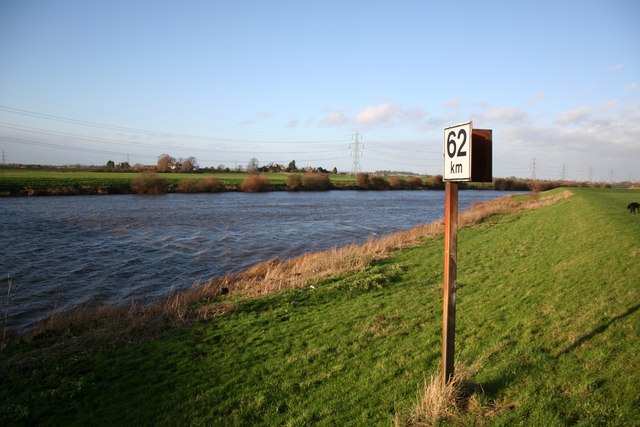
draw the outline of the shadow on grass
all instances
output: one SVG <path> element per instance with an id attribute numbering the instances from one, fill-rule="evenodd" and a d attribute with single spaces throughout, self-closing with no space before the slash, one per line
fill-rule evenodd
<path id="1" fill-rule="evenodd" d="M 590 332 L 586 334 L 579 338 L 570 345 L 565 349 L 558 353 L 558 357 L 565 355 L 579 347 L 586 342 L 593 338 L 597 335 L 602 333 L 608 329 L 611 325 L 617 321 L 625 318 L 631 315 L 640 309 L 640 303 L 628 309 L 623 313 L 617 316 L 611 318 L 604 323 L 600 324 Z"/>
<path id="2" fill-rule="evenodd" d="M 532 348 L 530 355 L 535 362 L 524 362 L 511 367 L 512 369 L 506 370 L 494 377 L 477 384 L 483 394 L 490 399 L 495 399 L 500 393 L 504 389 L 524 375 L 530 374 L 533 371 L 539 371 L 543 365 L 551 372 L 557 359 L 571 352 L 598 335 L 604 332 L 612 325 L 616 322 L 632 315 L 640 310 L 640 303 L 629 308 L 624 312 L 605 321 L 597 325 L 594 329 L 580 337 L 556 355 L 552 354 L 548 349 L 540 348 Z"/>

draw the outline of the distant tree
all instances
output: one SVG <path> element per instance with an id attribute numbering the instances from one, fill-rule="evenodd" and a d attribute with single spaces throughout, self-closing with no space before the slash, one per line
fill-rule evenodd
<path id="1" fill-rule="evenodd" d="M 338 174 L 337 166 L 336 168 L 335 166 L 332 170 L 333 175 L 334 174 Z"/>
<path id="2" fill-rule="evenodd" d="M 298 170 L 295 160 L 292 160 L 288 165 L 288 166 L 286 169 L 287 172 L 297 172 Z"/>
<path id="3" fill-rule="evenodd" d="M 118 167 L 122 170 L 130 170 L 131 168 L 130 164 L 127 162 L 122 162 Z"/>
<path id="4" fill-rule="evenodd" d="M 195 157 L 189 157 L 186 159 L 181 159 L 181 169 L 179 169 L 183 172 L 188 172 L 192 171 L 197 168 L 198 165 Z"/>
<path id="5" fill-rule="evenodd" d="M 247 171 L 251 174 L 255 174 L 258 172 L 259 166 L 259 161 L 255 158 L 251 158 L 247 166 Z"/>
<path id="6" fill-rule="evenodd" d="M 170 170 L 174 165 L 175 167 L 176 159 L 171 156 L 167 154 L 163 154 L 159 156 L 157 164 L 157 170 L 160 172 L 166 172 Z"/>
<path id="7" fill-rule="evenodd" d="M 106 163 L 106 168 L 111 170 L 115 168 L 115 164 L 114 161 L 110 160 Z"/>

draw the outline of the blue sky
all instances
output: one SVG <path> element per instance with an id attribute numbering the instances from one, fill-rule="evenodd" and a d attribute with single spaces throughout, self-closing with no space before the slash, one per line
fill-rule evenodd
<path id="1" fill-rule="evenodd" d="M 246 165 L 253 156 L 263 165 L 273 162 L 352 170 L 350 145 L 354 133 L 359 132 L 364 145 L 360 162 L 363 170 L 402 170 L 433 174 L 442 173 L 443 127 L 473 119 L 474 127 L 493 129 L 494 177 L 513 176 L 581 180 L 640 180 L 640 4 L 635 0 L 571 1 L 484 1 L 480 2 L 428 1 L 68 1 L 0 0 L 0 145 L 7 163 L 102 164 L 108 161 L 153 164 L 163 152 L 176 157 L 195 156 L 202 166 Z"/>

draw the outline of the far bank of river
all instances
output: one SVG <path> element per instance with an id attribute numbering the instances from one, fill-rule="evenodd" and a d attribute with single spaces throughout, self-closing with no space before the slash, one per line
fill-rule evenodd
<path id="1" fill-rule="evenodd" d="M 54 309 L 62 309 L 85 303 L 127 304 L 133 300 L 148 304 L 173 289 L 187 288 L 197 281 L 244 269 L 259 262 L 275 257 L 285 258 L 353 243 L 361 243 L 370 238 L 433 221 L 443 216 L 444 193 L 433 191 L 398 191 L 386 192 L 331 191 L 327 192 L 275 192 L 248 194 L 235 192 L 214 194 L 170 194 L 160 197 L 126 195 L 71 197 L 23 198 L 5 198 L 0 201 L 0 251 L 5 254 L 0 262 L 0 274 L 3 292 L 9 282 L 18 288 L 11 296 L 9 308 L 9 326 L 19 330 L 28 329 L 38 320 L 51 314 Z M 461 191 L 460 210 L 473 203 L 493 199 L 510 193 L 491 191 Z"/>

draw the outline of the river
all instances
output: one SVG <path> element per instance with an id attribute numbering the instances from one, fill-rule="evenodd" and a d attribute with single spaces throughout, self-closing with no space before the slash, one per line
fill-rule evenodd
<path id="1" fill-rule="evenodd" d="M 443 216 L 444 191 L 330 191 L 326 192 L 274 192 L 257 194 L 233 193 L 207 194 L 170 194 L 163 196 L 137 196 L 131 195 L 11 198 L 0 198 L 0 282 L 4 300 L 10 297 L 9 304 L 2 307 L 2 320 L 8 313 L 8 327 L 24 332 L 54 311 L 82 304 L 125 304 L 134 300 L 146 304 L 163 296 L 172 290 L 186 288 L 198 281 L 236 271 L 273 257 L 285 258 L 356 242 L 437 220 Z M 504 196 L 505 192 L 483 191 L 461 191 L 459 198 L 461 211 L 472 203 Z M 9 283 L 14 290 L 7 295 Z"/>

